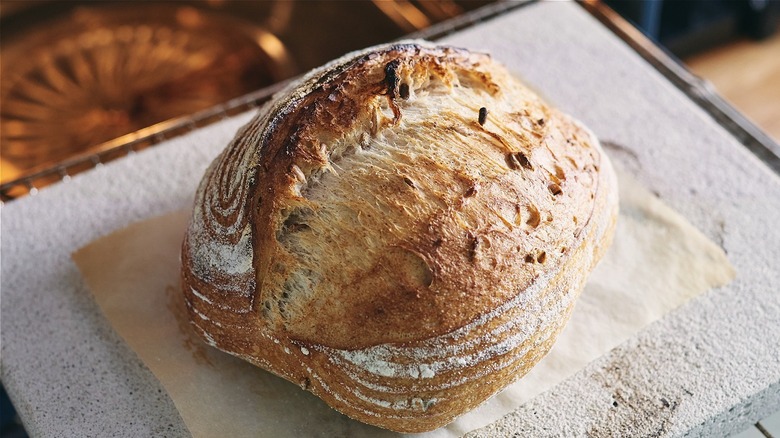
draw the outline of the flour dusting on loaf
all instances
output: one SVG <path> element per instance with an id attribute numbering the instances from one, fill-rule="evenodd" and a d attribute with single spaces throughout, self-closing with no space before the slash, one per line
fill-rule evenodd
<path id="1" fill-rule="evenodd" d="M 549 350 L 567 320 L 588 275 L 611 242 L 617 213 L 617 189 L 614 173 L 595 136 L 581 124 L 546 104 L 488 55 L 420 41 L 406 41 L 352 53 L 310 73 L 275 96 L 235 138 L 209 168 L 197 192 L 192 219 L 182 247 L 182 288 L 194 327 L 207 342 L 300 385 L 350 417 L 399 432 L 422 432 L 447 424 L 527 373 Z"/>

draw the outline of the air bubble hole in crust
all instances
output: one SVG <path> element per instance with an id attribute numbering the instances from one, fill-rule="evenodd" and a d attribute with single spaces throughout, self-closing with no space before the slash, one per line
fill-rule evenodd
<path id="1" fill-rule="evenodd" d="M 527 208 L 528 208 L 529 212 L 529 217 L 526 221 L 526 224 L 534 228 L 538 227 L 541 221 L 541 216 L 539 211 L 537 207 L 533 204 L 529 204 Z"/>
<path id="2" fill-rule="evenodd" d="M 395 271 L 395 276 L 399 283 L 415 287 L 430 287 L 434 280 L 432 271 L 425 259 L 415 252 L 404 248 L 397 247 L 387 251 L 386 256 L 387 260 L 394 260 L 392 264 L 398 267 L 397 273 Z"/>
<path id="3" fill-rule="evenodd" d="M 515 213 L 514 224 L 519 226 L 522 222 L 522 215 L 521 213 L 522 209 L 521 205 L 517 204 L 515 206 Z"/>
<path id="4" fill-rule="evenodd" d="M 527 156 L 527 155 L 522 152 L 514 152 L 506 155 L 505 157 L 507 164 L 510 169 L 517 170 L 521 169 L 534 170 L 534 168 Z"/>
<path id="5" fill-rule="evenodd" d="M 554 167 L 555 169 L 555 174 L 557 178 L 561 181 L 565 181 L 566 180 L 566 176 L 565 172 L 562 167 L 556 164 Z"/>

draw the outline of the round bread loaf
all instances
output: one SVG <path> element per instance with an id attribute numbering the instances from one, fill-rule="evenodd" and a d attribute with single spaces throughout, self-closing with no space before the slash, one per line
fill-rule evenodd
<path id="1" fill-rule="evenodd" d="M 182 286 L 193 327 L 209 343 L 310 390 L 340 412 L 364 422 L 400 432 L 427 431 L 445 425 L 521 377 L 546 354 L 567 320 L 589 273 L 611 242 L 617 214 L 617 187 L 614 173 L 595 136 L 584 126 L 546 104 L 488 55 L 412 40 L 352 53 L 312 72 L 274 97 L 210 166 L 198 190 L 193 215 L 182 248 Z"/>

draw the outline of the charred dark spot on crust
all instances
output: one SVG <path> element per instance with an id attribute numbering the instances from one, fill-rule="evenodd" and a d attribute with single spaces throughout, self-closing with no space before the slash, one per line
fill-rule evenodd
<path id="1" fill-rule="evenodd" d="M 527 156 L 522 152 L 516 152 L 507 154 L 506 159 L 508 166 L 512 169 L 516 170 L 522 168 L 529 170 L 534 170 L 533 166 L 530 162 Z"/>
<path id="2" fill-rule="evenodd" d="M 464 194 L 464 198 L 465 196 L 466 198 L 474 196 L 477 192 L 478 190 L 478 186 L 475 184 L 468 188 Z"/>
<path id="3" fill-rule="evenodd" d="M 401 98 L 405 100 L 409 98 L 410 94 L 410 89 L 408 84 L 406 83 L 402 83 L 399 88 L 399 95 Z"/>
<path id="4" fill-rule="evenodd" d="M 522 167 L 527 169 L 529 170 L 533 170 L 533 167 L 530 162 L 527 156 L 522 152 L 518 152 L 514 154 L 515 158 Z"/>
<path id="5" fill-rule="evenodd" d="M 486 121 L 488 113 L 488 111 L 486 107 L 482 107 L 479 109 L 478 120 L 478 121 L 480 125 L 484 125 Z"/>
<path id="6" fill-rule="evenodd" d="M 433 242 L 433 247 L 438 248 L 436 247 L 440 247 L 443 243 L 443 240 L 440 236 L 439 238 L 436 238 Z"/>
<path id="7" fill-rule="evenodd" d="M 533 263 L 535 260 L 534 256 L 530 254 L 528 254 L 524 257 L 524 261 L 527 263 Z"/>
<path id="8" fill-rule="evenodd" d="M 537 262 L 542 264 L 545 263 L 546 259 L 546 253 L 547 252 L 543 251 L 542 252 L 538 254 L 536 260 Z"/>
<path id="9" fill-rule="evenodd" d="M 309 378 L 307 377 L 305 377 L 301 383 L 301 385 L 302 389 L 307 390 L 310 388 L 311 384 L 311 382 Z"/>
<path id="10" fill-rule="evenodd" d="M 400 65 L 400 59 L 396 59 L 386 64 L 385 69 L 385 78 L 384 80 L 387 86 L 387 93 L 391 98 L 395 98 L 395 91 L 398 86 L 400 79 L 397 74 L 397 70 Z"/>
<path id="11" fill-rule="evenodd" d="M 478 236 L 473 235 L 471 232 L 467 232 L 467 237 L 470 241 L 469 247 L 468 256 L 469 261 L 474 261 L 476 257 L 479 246 L 479 240 Z"/>
<path id="12" fill-rule="evenodd" d="M 537 120 L 537 124 L 540 126 L 544 126 L 545 124 L 545 120 L 542 118 L 541 118 Z"/>
<path id="13" fill-rule="evenodd" d="M 290 157 L 294 156 L 296 151 L 298 150 L 298 146 L 300 142 L 301 131 L 301 127 L 297 125 L 291 133 L 290 131 L 289 137 L 286 139 L 280 152 L 285 156 Z"/>
<path id="14" fill-rule="evenodd" d="M 413 188 L 416 188 L 414 181 L 409 178 L 405 176 L 403 179 L 405 183 L 409 186 Z"/>
<path id="15" fill-rule="evenodd" d="M 548 185 L 548 188 L 553 195 L 557 196 L 562 194 L 562 190 L 560 186 L 553 182 Z"/>

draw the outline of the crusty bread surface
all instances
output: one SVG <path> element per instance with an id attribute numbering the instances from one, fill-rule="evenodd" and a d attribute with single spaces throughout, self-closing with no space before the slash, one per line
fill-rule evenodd
<path id="1" fill-rule="evenodd" d="M 300 385 L 351 418 L 396 431 L 419 432 L 442 427 L 522 376 L 545 355 L 565 324 L 588 275 L 611 241 L 617 214 L 617 187 L 614 173 L 595 136 L 581 124 L 548 105 L 487 55 L 416 40 L 381 46 L 348 55 L 314 71 L 276 95 L 238 135 L 209 168 L 197 192 L 193 215 L 182 248 L 182 286 L 193 327 L 208 343 Z"/>

